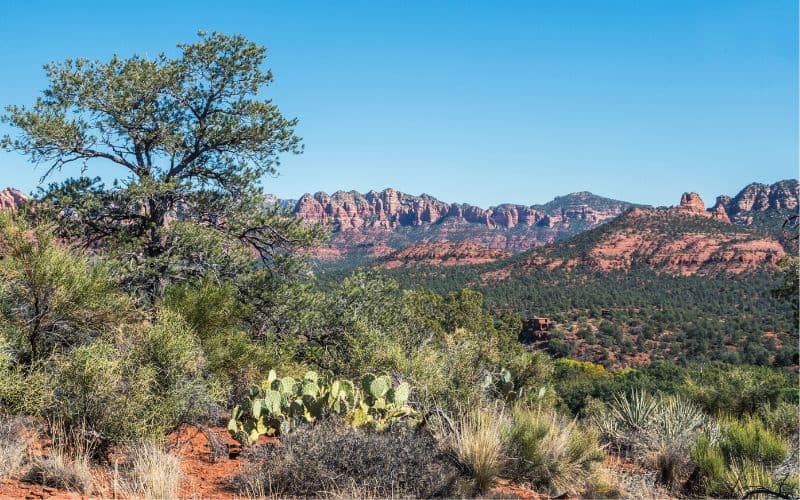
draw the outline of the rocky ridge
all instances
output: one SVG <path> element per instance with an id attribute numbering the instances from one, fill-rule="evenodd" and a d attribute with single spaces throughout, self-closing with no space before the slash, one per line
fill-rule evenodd
<path id="1" fill-rule="evenodd" d="M 719 211 L 719 203 L 708 211 L 697 193 L 684 193 L 679 205 L 669 208 L 634 208 L 614 221 L 579 235 L 567 241 L 534 251 L 519 261 L 485 274 L 483 278 L 490 281 L 500 279 L 536 268 L 550 270 L 582 267 L 599 271 L 628 270 L 637 267 L 649 268 L 661 273 L 676 275 L 738 274 L 765 266 L 773 266 L 787 253 L 780 241 L 766 231 L 739 226 L 731 223 L 726 212 Z"/>
<path id="2" fill-rule="evenodd" d="M 466 242 L 490 249 L 512 252 L 524 251 L 571 235 L 600 224 L 617 216 L 633 205 L 625 202 L 604 198 L 584 192 L 557 198 L 548 204 L 537 206 L 503 204 L 485 209 L 466 204 L 447 203 L 428 195 L 413 196 L 391 189 L 379 192 L 373 191 L 363 194 L 353 191 L 346 192 L 305 194 L 296 203 L 294 213 L 310 224 L 319 223 L 331 228 L 332 236 L 328 244 L 314 252 L 317 257 L 324 260 L 382 256 L 414 244 L 439 241 Z"/>

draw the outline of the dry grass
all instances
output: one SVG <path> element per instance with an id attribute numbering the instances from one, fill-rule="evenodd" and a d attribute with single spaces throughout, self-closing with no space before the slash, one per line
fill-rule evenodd
<path id="1" fill-rule="evenodd" d="M 24 465 L 28 455 L 29 440 L 24 435 L 24 428 L 16 419 L 6 418 L 0 419 L 0 480 L 15 478 L 21 471 Z"/>
<path id="2" fill-rule="evenodd" d="M 122 489 L 127 496 L 146 499 L 164 499 L 177 498 L 180 482 L 183 476 L 178 457 L 165 452 L 153 444 L 145 443 L 132 448 L 130 458 L 130 468 Z"/>
<path id="3" fill-rule="evenodd" d="M 36 457 L 25 476 L 27 481 L 64 490 L 86 494 L 91 494 L 95 488 L 95 482 L 91 466 L 95 448 L 95 441 L 89 438 L 85 427 L 74 427 L 68 430 L 60 421 L 49 422 L 49 431 L 53 441 L 52 447 L 45 456 Z"/>
<path id="4" fill-rule="evenodd" d="M 69 454 L 63 449 L 53 448 L 47 456 L 37 457 L 25 477 L 26 480 L 33 483 L 84 494 L 91 494 L 93 489 L 93 479 L 89 456 L 84 454 Z"/>
<path id="5" fill-rule="evenodd" d="M 473 479 L 475 491 L 482 492 L 488 490 L 495 482 L 504 469 L 505 459 L 503 440 L 504 428 L 506 424 L 506 415 L 503 409 L 497 407 L 489 411 L 476 410 L 460 415 L 454 424 L 450 442 L 451 452 L 464 471 Z"/>

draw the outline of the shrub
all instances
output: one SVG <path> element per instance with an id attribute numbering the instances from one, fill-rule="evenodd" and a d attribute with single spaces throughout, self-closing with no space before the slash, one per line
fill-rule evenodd
<path id="1" fill-rule="evenodd" d="M 775 406 L 767 405 L 759 411 L 759 416 L 770 429 L 786 437 L 791 436 L 798 433 L 800 409 L 798 405 L 785 402 L 782 402 Z"/>
<path id="2" fill-rule="evenodd" d="M 719 446 L 720 450 L 728 461 L 747 460 L 757 461 L 766 465 L 775 466 L 779 464 L 787 457 L 787 443 L 777 434 L 768 430 L 758 418 L 748 417 L 743 420 L 729 420 L 723 423 Z"/>
<path id="3" fill-rule="evenodd" d="M 155 499 L 177 498 L 179 486 L 182 476 L 179 459 L 175 456 L 165 452 L 151 443 L 143 443 L 132 448 L 129 460 L 129 470 L 127 474 L 127 480 L 124 488 L 127 496 L 134 498 Z"/>
<path id="4" fill-rule="evenodd" d="M 191 328 L 179 315 L 168 310 L 159 310 L 155 323 L 139 331 L 128 340 L 132 363 L 141 370 L 152 374 L 150 392 L 151 403 L 148 407 L 149 416 L 152 420 L 154 426 L 162 430 L 168 430 L 181 423 L 195 423 L 209 418 L 216 411 L 215 396 L 209 389 L 205 379 L 206 371 L 206 362 L 199 341 Z"/>
<path id="5" fill-rule="evenodd" d="M 19 361 L 26 365 L 44 359 L 56 350 L 63 350 L 87 343 L 113 329 L 131 315 L 131 300 L 118 291 L 110 267 L 101 261 L 90 263 L 87 254 L 73 253 L 57 244 L 52 236 L 52 227 L 44 225 L 31 229 L 16 216 L 6 213 L 0 215 L 0 246 L 4 257 L 0 262 L 0 317 L 7 331 L 12 334 L 20 350 Z"/>
<path id="6" fill-rule="evenodd" d="M 129 358 L 108 341 L 98 341 L 92 344 L 75 349 L 70 356 L 58 359 L 52 375 L 52 383 L 55 388 L 53 405 L 45 412 L 51 420 L 59 421 L 68 429 L 86 428 L 91 433 L 100 436 L 101 441 L 96 450 L 101 456 L 108 451 L 108 447 L 115 442 L 157 434 L 159 430 L 151 427 L 151 398 L 150 391 L 155 374 L 148 370 L 134 366 Z"/>
<path id="7" fill-rule="evenodd" d="M 370 432 L 344 425 L 331 419 L 312 426 L 303 427 L 282 438 L 281 445 L 262 445 L 249 452 L 249 466 L 238 479 L 240 493 L 256 496 L 299 497 L 324 496 L 349 489 L 362 492 L 378 497 L 418 497 L 451 496 L 458 474 L 445 455 L 438 451 L 436 440 L 425 431 L 397 427 L 383 433 Z"/>
<path id="8" fill-rule="evenodd" d="M 34 415 L 39 414 L 50 400 L 52 393 L 52 388 L 48 386 L 47 376 L 39 366 L 33 369 L 26 370 L 16 362 L 10 346 L 1 330 L 0 332 L 0 414 L 15 415 Z"/>
<path id="9" fill-rule="evenodd" d="M 465 473 L 472 479 L 475 491 L 483 492 L 493 485 L 497 478 L 503 471 L 505 463 L 503 444 L 503 430 L 506 423 L 506 415 L 502 409 L 496 407 L 491 411 L 476 410 L 460 415 L 454 425 L 452 434 L 449 438 L 449 444 L 452 455 Z"/>
<path id="10" fill-rule="evenodd" d="M 267 364 L 265 351 L 261 345 L 252 341 L 244 327 L 242 311 L 243 305 L 239 302 L 233 285 L 205 281 L 196 287 L 185 285 L 169 287 L 162 303 L 163 308 L 179 314 L 197 336 L 208 364 L 208 370 L 217 383 L 227 392 L 229 402 L 233 403 L 233 389 L 236 383 L 259 371 L 263 371 Z M 256 382 L 253 378 L 245 381 L 246 385 Z"/>
<path id="11" fill-rule="evenodd" d="M 160 313 L 154 324 L 130 329 L 126 338 L 102 340 L 74 349 L 69 356 L 63 356 L 58 359 L 52 372 L 52 385 L 55 389 L 53 403 L 46 412 L 51 419 L 61 421 L 68 430 L 86 426 L 88 431 L 101 437 L 95 452 L 103 456 L 114 443 L 146 438 L 161 439 L 168 430 L 183 422 L 193 422 L 207 416 L 214 410 L 212 398 L 204 381 L 204 358 L 191 331 L 176 314 Z"/>
<path id="12" fill-rule="evenodd" d="M 754 417 L 747 417 L 743 420 L 724 419 L 718 432 L 707 432 L 700 436 L 691 450 L 691 458 L 697 465 L 700 478 L 700 487 L 702 492 L 723 496 L 741 496 L 750 489 L 758 487 L 791 492 L 797 489 L 797 469 L 781 472 L 785 468 L 791 469 L 797 465 L 786 463 L 788 452 L 787 443 L 777 434 L 766 428 L 760 420 Z"/>
<path id="13" fill-rule="evenodd" d="M 606 456 L 599 444 L 597 433 L 590 429 L 582 427 L 574 420 L 569 420 L 551 411 L 534 410 L 518 407 L 512 411 L 509 425 L 504 437 L 510 460 L 509 470 L 514 478 L 530 482 L 535 488 L 543 488 L 554 494 L 580 494 L 592 484 L 596 466 Z"/>
<path id="14" fill-rule="evenodd" d="M 705 368 L 688 381 L 686 388 L 689 397 L 711 414 L 715 415 L 726 412 L 736 415 L 757 413 L 760 409 L 768 405 L 775 406 L 782 402 L 798 403 L 798 389 L 796 381 L 791 380 L 785 373 L 765 367 L 718 365 L 712 365 Z"/>

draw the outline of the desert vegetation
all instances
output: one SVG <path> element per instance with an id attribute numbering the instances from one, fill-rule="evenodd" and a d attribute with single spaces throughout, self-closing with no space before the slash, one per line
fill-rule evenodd
<path id="1" fill-rule="evenodd" d="M 22 482 L 88 495 L 157 498 L 191 496 L 193 478 L 175 450 L 176 433 L 187 428 L 230 435 L 208 461 L 236 459 L 241 466 L 216 485 L 223 494 L 247 497 L 416 497 L 506 495 L 521 492 L 594 497 L 737 496 L 758 488 L 787 496 L 800 493 L 797 459 L 798 384 L 785 370 L 754 354 L 701 364 L 676 362 L 673 357 L 622 369 L 526 349 L 517 339 L 522 324 L 517 311 L 492 307 L 483 294 L 466 286 L 442 291 L 401 285 L 390 275 L 360 269 L 336 279 L 319 280 L 303 251 L 326 236 L 322 227 L 307 226 L 264 199 L 258 180 L 277 169 L 278 154 L 300 151 L 293 120 L 284 117 L 272 102 L 255 97 L 273 78 L 263 67 L 264 49 L 239 36 L 202 33 L 198 42 L 180 46 L 181 57 L 129 58 L 96 63 L 80 59 L 47 66 L 50 87 L 31 108 L 10 106 L 4 118 L 19 132 L 2 143 L 54 171 L 101 158 L 130 173 L 111 186 L 82 175 L 48 187 L 28 203 L 0 216 L 0 491 Z M 780 294 L 763 299 L 776 316 L 793 313 Z M 637 290 L 620 281 L 618 303 L 624 308 Z M 601 335 L 616 337 L 613 325 L 598 327 Z M 657 317 L 651 315 L 639 325 L 646 330 Z M 559 294 L 552 308 L 568 300 Z"/>

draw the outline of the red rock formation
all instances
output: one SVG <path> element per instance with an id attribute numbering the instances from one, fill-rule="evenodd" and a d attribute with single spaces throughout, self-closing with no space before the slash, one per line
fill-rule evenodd
<path id="1" fill-rule="evenodd" d="M 500 280 L 535 268 L 550 270 L 558 268 L 571 269 L 577 266 L 584 266 L 602 271 L 629 270 L 634 267 L 649 267 L 657 272 L 677 275 L 712 274 L 725 273 L 736 274 L 766 266 L 774 266 L 786 252 L 778 240 L 764 232 L 731 225 L 724 208 L 724 199 L 718 202 L 710 212 L 705 210 L 699 197 L 693 193 L 685 193 L 680 206 L 666 209 L 633 209 L 612 223 L 593 230 L 594 236 L 590 238 L 591 244 L 571 248 L 568 241 L 534 251 L 525 260 L 485 274 L 482 278 L 487 281 Z M 696 217 L 701 220 L 692 223 Z"/>
<path id="2" fill-rule="evenodd" d="M 727 213 L 726 208 L 725 198 L 721 196 L 717 198 L 716 205 L 710 210 L 711 216 L 714 219 L 728 224 L 732 223 Z"/>
<path id="3" fill-rule="evenodd" d="M 756 212 L 764 212 L 770 210 L 796 210 L 798 206 L 798 197 L 800 193 L 800 184 L 795 178 L 778 182 L 771 185 L 753 183 L 747 186 L 733 198 L 725 197 L 726 210 L 730 218 L 746 223 L 746 219 Z"/>
<path id="4" fill-rule="evenodd" d="M 582 222 L 581 228 L 592 227 L 620 214 L 629 204 L 600 198 L 584 192 L 575 200 L 569 196 L 560 198 L 558 203 L 546 209 L 512 204 L 505 204 L 485 209 L 465 204 L 449 204 L 427 195 L 413 196 L 389 188 L 381 192 L 372 191 L 362 194 L 354 191 L 346 192 L 306 194 L 297 201 L 294 212 L 308 223 L 321 223 L 331 227 L 333 235 L 327 246 L 316 252 L 316 256 L 325 260 L 338 260 L 354 254 L 364 254 L 366 245 L 384 245 L 388 247 L 401 248 L 420 241 L 426 242 L 443 240 L 466 241 L 489 248 L 516 251 L 527 250 L 576 231 L 570 225 L 574 222 Z M 595 209 L 586 203 L 599 199 L 606 205 L 601 209 Z M 416 230 L 398 230 L 403 227 L 420 228 Z"/>
<path id="5" fill-rule="evenodd" d="M 0 210 L 7 209 L 13 209 L 30 199 L 23 193 L 13 188 L 7 188 L 0 191 Z"/>
<path id="6" fill-rule="evenodd" d="M 679 206 L 677 208 L 682 211 L 693 214 L 702 215 L 707 214 L 705 206 L 699 195 L 695 192 L 689 192 L 682 195 Z"/>

